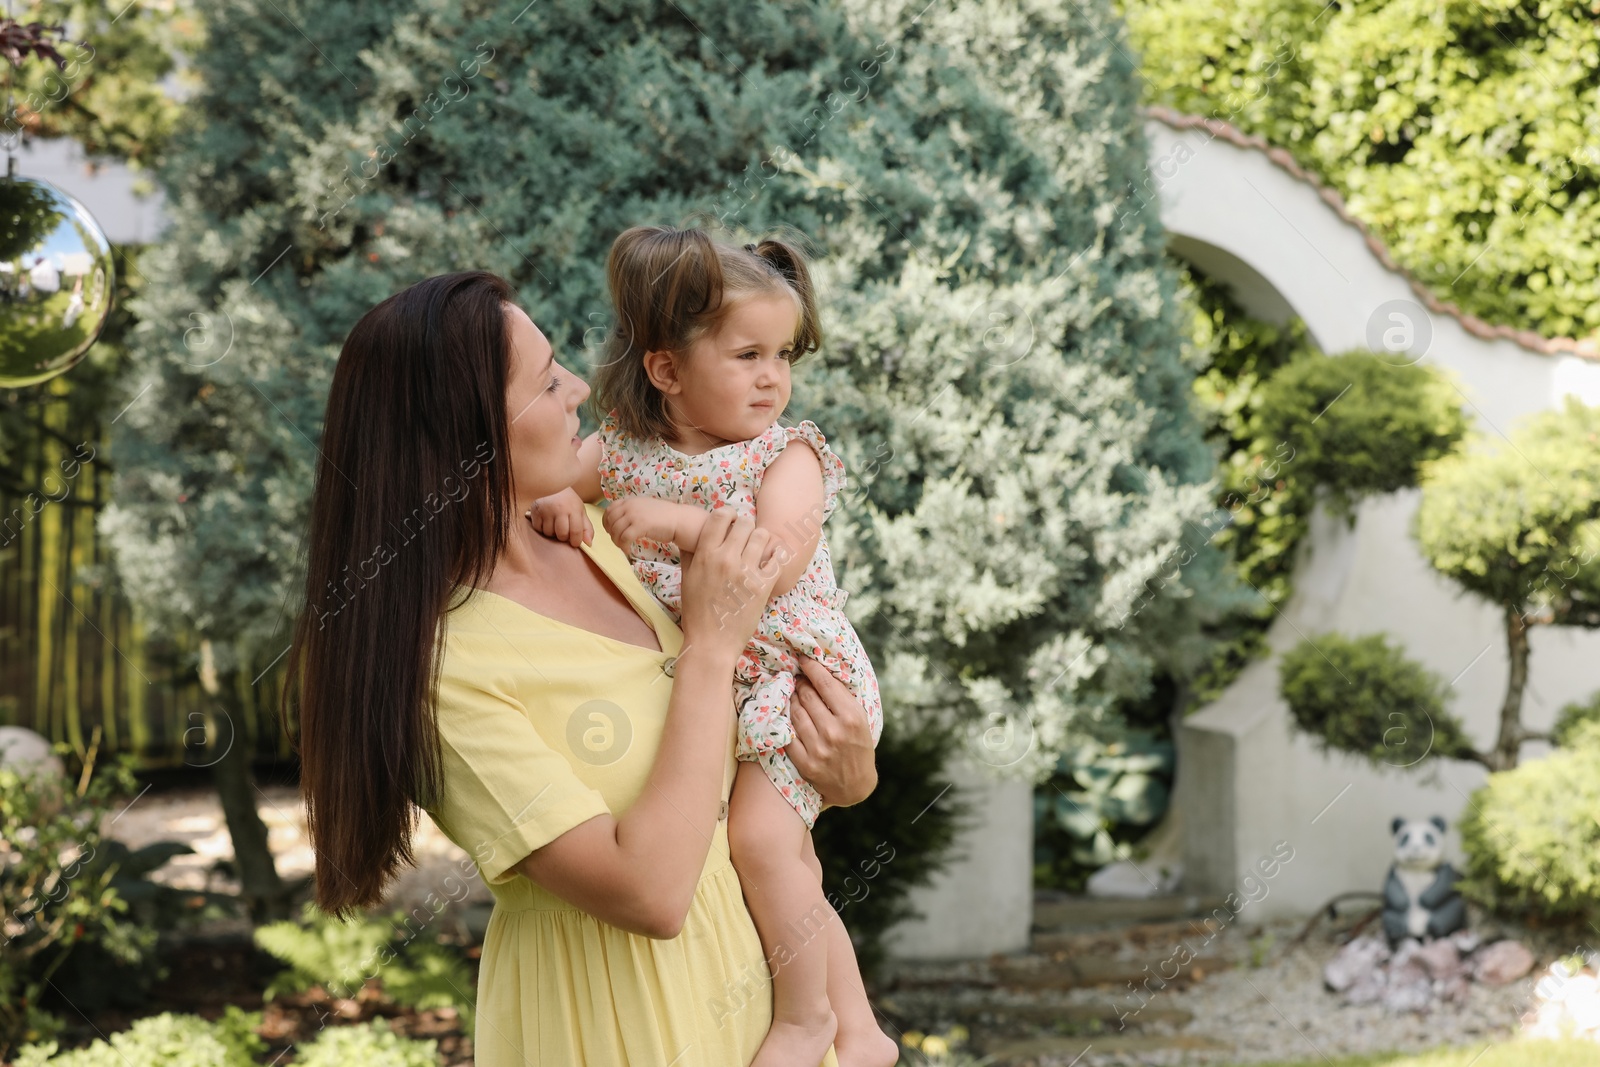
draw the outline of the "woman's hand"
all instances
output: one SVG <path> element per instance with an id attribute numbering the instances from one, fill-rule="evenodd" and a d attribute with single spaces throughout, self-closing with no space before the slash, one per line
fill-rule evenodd
<path id="1" fill-rule="evenodd" d="M 738 518 L 732 508 L 720 508 L 707 515 L 695 553 L 683 555 L 681 630 L 684 635 L 684 654 L 692 648 L 733 660 L 744 650 L 766 608 L 779 568 L 771 559 L 774 536 L 768 530 L 758 529 L 752 519 Z"/>
<path id="2" fill-rule="evenodd" d="M 586 514 L 584 502 L 573 489 L 569 488 L 558 493 L 536 500 L 529 516 L 535 529 L 545 537 L 568 542 L 574 548 L 593 541 L 593 527 Z"/>
<path id="3" fill-rule="evenodd" d="M 877 785 L 873 740 L 867 714 L 853 692 L 814 658 L 800 656 L 800 665 L 804 677 L 798 679 L 789 710 L 795 737 L 785 749 L 801 775 L 821 793 L 826 806 L 849 806 L 864 800 Z"/>

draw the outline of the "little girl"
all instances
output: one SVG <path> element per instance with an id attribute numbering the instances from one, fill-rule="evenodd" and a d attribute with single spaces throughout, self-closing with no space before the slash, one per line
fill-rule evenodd
<path id="1" fill-rule="evenodd" d="M 609 413 L 580 451 L 595 477 L 536 504 L 533 520 L 542 533 L 578 544 L 591 536 L 581 503 L 606 497 L 605 528 L 634 562 L 634 571 L 675 619 L 681 618 L 681 553 L 694 553 L 707 513 L 729 506 L 775 534 L 779 574 L 768 610 L 735 670 L 739 764 L 728 812 L 729 849 L 774 979 L 773 1023 L 752 1065 L 816 1067 L 832 1042 L 841 1067 L 890 1067 L 899 1046 L 879 1029 L 865 994 L 847 933 L 824 896 L 810 833 L 823 804 L 819 792 L 800 776 L 784 749 L 794 738 L 788 710 L 802 655 L 812 656 L 851 688 L 868 713 L 874 743 L 882 731 L 882 713 L 876 677 L 855 631 L 844 615 L 823 528 L 845 483 L 844 465 L 812 421 L 787 428 L 779 422 L 790 397 L 790 367 L 820 344 L 818 317 L 809 273 L 800 252 L 778 239 L 738 247 L 713 240 L 702 231 L 637 226 L 616 238 L 607 263 L 616 324 L 595 383 L 597 409 Z"/>

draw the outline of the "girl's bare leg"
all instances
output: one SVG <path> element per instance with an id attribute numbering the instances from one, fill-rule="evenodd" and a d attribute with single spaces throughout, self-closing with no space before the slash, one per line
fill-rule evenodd
<path id="1" fill-rule="evenodd" d="M 730 852 L 773 977 L 773 1022 L 750 1067 L 818 1067 L 834 1038 L 838 1022 L 827 1000 L 829 925 L 839 925 L 823 894 L 819 877 L 806 861 L 808 834 L 804 823 L 755 762 L 739 762 L 730 805 L 728 829 Z"/>
<path id="2" fill-rule="evenodd" d="M 899 1043 L 884 1033 L 877 1021 L 866 993 L 848 931 L 837 915 L 828 930 L 828 999 L 838 1019 L 838 1032 L 833 1044 L 840 1067 L 893 1067 L 899 1060 Z M 807 861 L 819 883 L 822 879 L 822 870 L 808 833 L 805 841 Z"/>

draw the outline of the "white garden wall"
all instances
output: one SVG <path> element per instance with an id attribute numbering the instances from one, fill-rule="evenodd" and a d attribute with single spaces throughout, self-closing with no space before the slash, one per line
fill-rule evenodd
<path id="1" fill-rule="evenodd" d="M 1392 817 L 1442 814 L 1452 822 L 1451 856 L 1461 858 L 1454 825 L 1485 772 L 1472 764 L 1429 761 L 1434 772 L 1378 771 L 1347 756 L 1321 754 L 1289 732 L 1287 708 L 1277 695 L 1277 656 L 1303 638 L 1332 628 L 1354 636 L 1384 630 L 1403 644 L 1409 654 L 1453 682 L 1454 708 L 1480 746 L 1492 738 L 1508 672 L 1499 614 L 1430 570 L 1408 532 L 1419 494 L 1412 490 L 1362 506 L 1353 530 L 1319 512 L 1301 552 L 1294 594 L 1268 633 L 1273 656 L 1252 665 L 1215 703 L 1192 716 L 1180 731 L 1177 803 L 1184 816 L 1186 889 L 1202 892 L 1235 891 L 1257 862 L 1286 840 L 1296 855 L 1266 886 L 1257 915 L 1308 913 L 1340 890 L 1379 890 L 1390 856 L 1388 825 Z M 1251 313 L 1279 323 L 1291 312 L 1305 321 L 1315 342 L 1328 353 L 1382 345 L 1384 330 L 1414 329 L 1422 361 L 1450 371 L 1477 427 L 1498 442 L 1524 416 L 1556 406 L 1569 393 L 1600 404 L 1600 363 L 1573 342 L 1512 333 L 1453 313 L 1390 264 L 1386 252 L 1344 213 L 1336 195 L 1321 189 L 1287 158 L 1224 126 L 1153 109 L 1147 126 L 1159 211 L 1173 251 L 1231 286 Z M 1600 634 L 1568 630 L 1535 630 L 1524 716 L 1530 729 L 1545 729 L 1561 704 L 1600 689 Z M 1538 756 L 1542 746 L 1528 745 L 1524 757 Z"/>

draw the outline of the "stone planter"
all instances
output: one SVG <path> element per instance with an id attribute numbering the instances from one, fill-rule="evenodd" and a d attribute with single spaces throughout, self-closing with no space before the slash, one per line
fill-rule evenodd
<path id="1" fill-rule="evenodd" d="M 913 889 L 909 902 L 923 917 L 902 922 L 889 931 L 886 944 L 891 958 L 925 960 L 977 958 L 1027 949 L 1032 918 L 1032 863 L 1033 855 L 1032 788 L 1026 781 L 998 779 L 990 769 L 957 755 L 947 773 L 971 806 L 970 825 L 956 839 L 951 863 L 927 886 Z"/>

